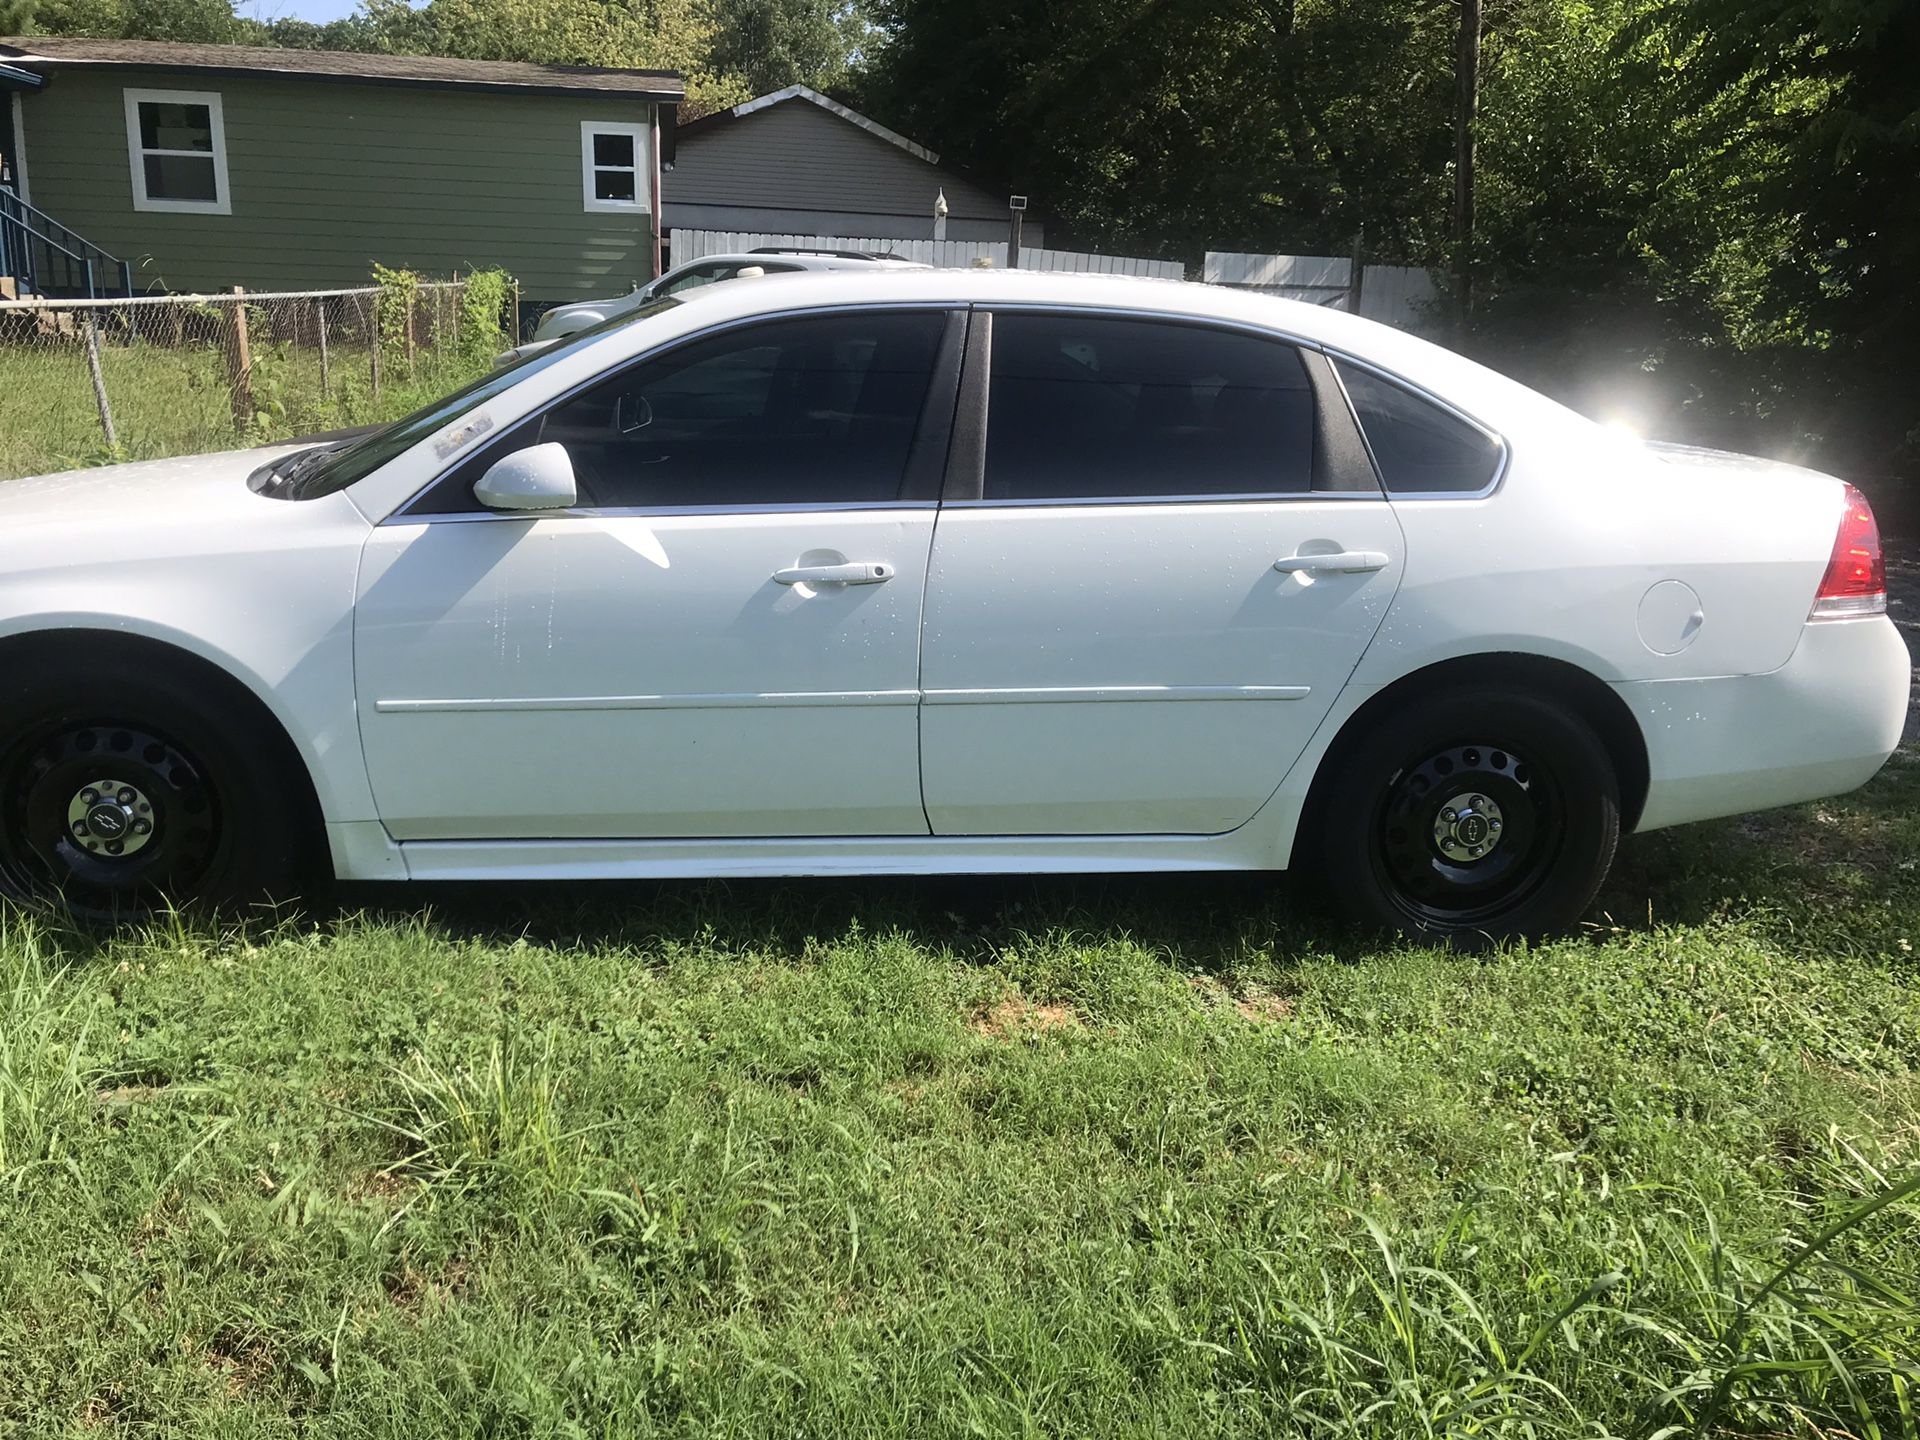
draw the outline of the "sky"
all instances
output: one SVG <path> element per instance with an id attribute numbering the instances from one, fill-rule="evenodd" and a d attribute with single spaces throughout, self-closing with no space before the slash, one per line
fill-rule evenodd
<path id="1" fill-rule="evenodd" d="M 295 18 L 321 23 L 345 17 L 356 9 L 356 0 L 254 0 L 238 7 L 242 13 L 267 21 L 280 18 Z"/>

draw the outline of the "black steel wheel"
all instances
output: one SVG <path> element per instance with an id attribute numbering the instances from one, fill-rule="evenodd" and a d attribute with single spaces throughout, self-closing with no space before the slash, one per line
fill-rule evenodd
<path id="1" fill-rule="evenodd" d="M 1390 780 L 1374 829 L 1375 857 L 1384 884 L 1400 897 L 1411 918 L 1442 927 L 1469 927 L 1512 908 L 1549 875 L 1558 851 L 1564 812 L 1556 777 L 1543 767 L 1498 744 L 1480 741 L 1448 746 L 1400 770 Z"/>
<path id="2" fill-rule="evenodd" d="M 179 671 L 161 670 L 146 653 L 131 665 L 109 654 L 57 653 L 16 668 L 0 686 L 0 897 L 86 921 L 135 918 L 162 910 L 296 896 L 314 872 L 319 827 L 311 790 L 283 734 L 247 708 L 255 702 L 217 672 L 198 674 L 184 660 Z"/>
<path id="3" fill-rule="evenodd" d="M 219 853 L 220 809 L 200 763 L 173 742 L 136 726 L 102 722 L 60 725 L 16 742 L 0 763 L 0 884 L 15 895 L 54 897 L 81 913 L 155 907 L 174 895 L 196 895 Z"/>
<path id="4" fill-rule="evenodd" d="M 1347 745 L 1314 795 L 1296 854 L 1321 863 L 1342 905 L 1360 918 L 1418 935 L 1495 937 L 1546 934 L 1574 924 L 1600 888 L 1617 845 L 1619 804 L 1613 766 L 1603 743 L 1579 716 L 1552 700 L 1503 688 L 1445 691 L 1397 711 Z M 1316 836 L 1324 842 L 1319 855 L 1305 849 Z"/>

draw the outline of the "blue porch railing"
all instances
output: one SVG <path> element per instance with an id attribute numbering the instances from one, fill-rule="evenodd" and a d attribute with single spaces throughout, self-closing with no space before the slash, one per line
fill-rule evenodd
<path id="1" fill-rule="evenodd" d="M 0 188 L 0 274 L 16 278 L 22 291 L 57 298 L 97 298 L 111 293 L 132 297 L 131 267 L 28 203 L 10 189 Z"/>

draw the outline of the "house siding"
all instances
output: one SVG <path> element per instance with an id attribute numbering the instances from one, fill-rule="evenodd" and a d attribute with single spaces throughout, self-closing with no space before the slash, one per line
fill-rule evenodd
<path id="1" fill-rule="evenodd" d="M 650 103 L 595 96 L 488 95 L 458 91 L 183 73 L 156 69 L 62 70 L 23 104 L 34 204 L 134 266 L 136 287 L 182 290 L 338 287 L 366 284 L 373 262 L 439 276 L 493 265 L 511 272 L 531 298 L 558 299 L 618 292 L 652 276 L 652 216 L 585 211 L 582 196 L 580 124 L 585 120 L 646 124 Z M 209 90 L 222 96 L 232 214 L 144 213 L 133 208 L 123 93 L 127 89 Z"/>
<path id="2" fill-rule="evenodd" d="M 757 210 L 760 224 L 737 227 L 784 233 L 798 228 L 773 221 L 775 211 L 925 217 L 930 226 L 936 195 L 944 189 L 951 219 L 997 221 L 1004 230 L 1008 217 L 1007 199 L 918 157 L 804 99 L 796 98 L 680 137 L 674 169 L 663 183 L 668 227 L 701 228 L 681 212 L 696 207 L 724 207 L 730 214 Z M 880 233 L 863 224 L 855 233 Z"/>

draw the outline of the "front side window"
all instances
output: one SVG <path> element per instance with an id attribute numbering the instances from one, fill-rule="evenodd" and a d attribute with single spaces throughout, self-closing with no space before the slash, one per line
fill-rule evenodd
<path id="1" fill-rule="evenodd" d="M 490 371 L 456 391 L 403 418 L 341 442 L 316 445 L 282 457 L 256 470 L 248 481 L 255 492 L 277 499 L 310 500 L 333 494 L 365 478 L 434 433 L 462 419 L 484 414 L 487 402 L 615 330 L 643 323 L 680 305 L 674 298 L 657 298 L 636 309 L 620 313 L 568 335 Z"/>
<path id="2" fill-rule="evenodd" d="M 218 93 L 127 90 L 125 102 L 134 205 L 137 210 L 230 213 L 223 112 Z"/>
<path id="3" fill-rule="evenodd" d="M 945 313 L 885 311 L 787 319 L 751 325 L 685 344 L 656 359 L 644 360 L 547 411 L 451 475 L 428 508 L 472 509 L 471 486 L 489 464 L 511 450 L 557 441 L 569 451 L 583 507 L 656 509 L 748 505 L 885 504 L 899 499 L 946 323 Z"/>
<path id="4" fill-rule="evenodd" d="M 993 320 L 984 493 L 986 501 L 1111 498 L 1161 499 L 1301 493 L 1311 489 L 1315 410 L 1306 371 L 1294 347 L 1258 336 L 1166 321 L 1069 314 L 1000 313 Z"/>
<path id="5" fill-rule="evenodd" d="M 1500 439 L 1403 387 L 1359 366 L 1338 360 L 1335 367 L 1347 392 L 1385 490 L 1392 495 L 1471 494 L 1486 490 L 1497 479 L 1504 451 Z"/>
<path id="6" fill-rule="evenodd" d="M 647 187 L 645 181 L 648 128 L 642 125 L 584 121 L 581 128 L 584 201 L 586 210 L 647 210 Z"/>

